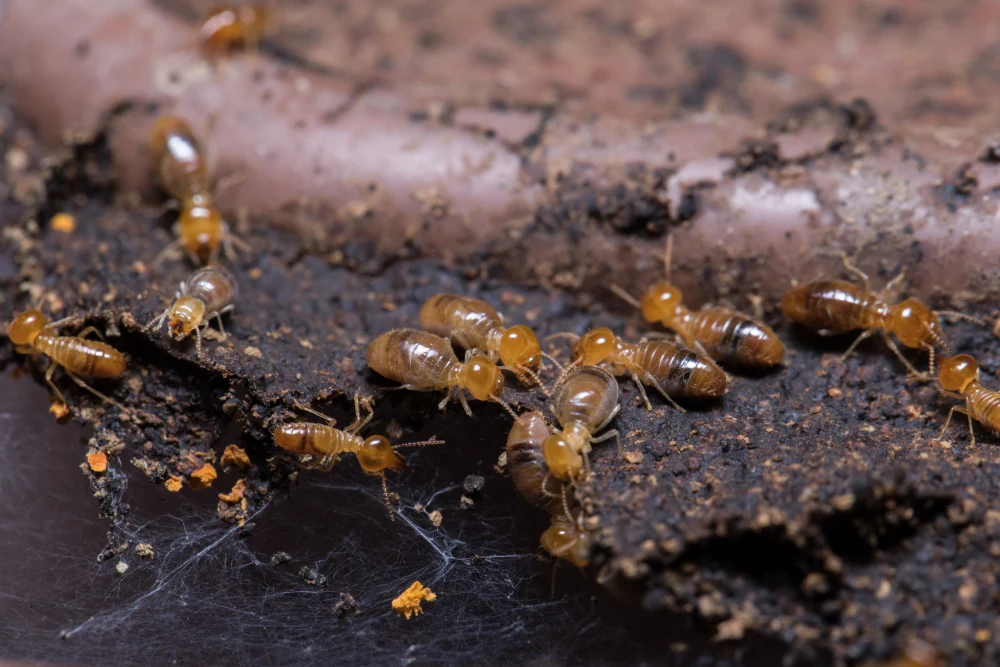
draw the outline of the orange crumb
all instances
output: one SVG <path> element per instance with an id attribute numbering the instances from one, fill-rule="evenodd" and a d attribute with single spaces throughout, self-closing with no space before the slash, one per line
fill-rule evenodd
<path id="1" fill-rule="evenodd" d="M 429 602 L 436 600 L 436 595 L 428 588 L 423 587 L 419 581 L 416 581 L 398 597 L 392 601 L 392 608 L 399 614 L 404 615 L 406 619 L 410 619 L 414 615 L 418 615 L 422 613 L 421 602 L 425 600 Z"/>
<path id="2" fill-rule="evenodd" d="M 228 494 L 219 493 L 218 496 L 220 500 L 227 503 L 234 504 L 240 501 L 243 497 L 244 490 L 246 489 L 246 483 L 243 479 L 239 479 L 234 485 Z"/>
<path id="3" fill-rule="evenodd" d="M 190 482 L 192 488 L 196 490 L 209 487 L 217 477 L 217 473 L 214 467 L 209 463 L 205 463 L 203 466 L 191 473 Z"/>
<path id="4" fill-rule="evenodd" d="M 93 452 L 87 455 L 87 461 L 90 468 L 95 474 L 100 474 L 106 471 L 108 462 L 107 457 L 103 452 L 97 451 L 98 452 Z"/>
<path id="5" fill-rule="evenodd" d="M 51 218 L 50 225 L 51 229 L 65 233 L 70 234 L 74 232 L 76 227 L 76 220 L 74 216 L 66 213 L 58 213 Z"/>
<path id="6" fill-rule="evenodd" d="M 251 466 L 251 462 L 245 451 L 241 448 L 234 444 L 230 444 L 226 448 L 221 458 L 221 464 L 224 469 L 231 465 L 241 469 L 245 469 Z"/>
<path id="7" fill-rule="evenodd" d="M 69 417 L 71 413 L 67 405 L 60 401 L 55 401 L 50 404 L 49 412 L 54 415 L 57 421 L 61 421 Z"/>
<path id="8" fill-rule="evenodd" d="M 164 482 L 164 486 L 168 491 L 172 492 L 176 492 L 180 491 L 183 485 L 183 478 L 176 476 L 172 476 Z"/>

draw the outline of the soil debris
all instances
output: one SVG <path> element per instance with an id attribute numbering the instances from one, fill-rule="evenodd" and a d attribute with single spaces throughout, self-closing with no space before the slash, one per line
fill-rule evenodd
<path id="1" fill-rule="evenodd" d="M 98 475 L 103 473 L 107 470 L 108 462 L 106 454 L 99 452 L 93 452 L 87 455 L 87 463 L 91 471 Z"/>

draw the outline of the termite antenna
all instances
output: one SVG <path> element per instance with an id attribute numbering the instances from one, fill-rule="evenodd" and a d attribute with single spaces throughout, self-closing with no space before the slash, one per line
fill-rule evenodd
<path id="1" fill-rule="evenodd" d="M 541 353 L 543 357 L 548 360 L 557 367 L 560 371 L 563 369 L 563 365 L 553 356 L 543 351 Z"/>
<path id="2" fill-rule="evenodd" d="M 384 470 L 381 473 L 381 478 L 384 496 L 385 504 L 390 516 L 390 520 L 394 522 L 394 518 L 387 487 L 386 476 Z"/>
<path id="3" fill-rule="evenodd" d="M 515 421 L 518 419 L 518 415 L 510 406 L 510 405 L 497 396 L 492 396 L 491 400 L 501 405 L 511 416 Z"/>
<path id="4" fill-rule="evenodd" d="M 944 310 L 939 311 L 934 311 L 936 315 L 949 317 L 969 321 L 977 324 L 985 328 L 987 325 L 986 321 L 980 318 L 956 311 Z"/>
<path id="5" fill-rule="evenodd" d="M 500 366 L 499 369 L 514 373 L 523 382 L 522 374 L 529 376 L 548 398 L 550 395 L 539 376 L 530 369 L 524 366 L 511 367 L 505 366 Z"/>
<path id="6" fill-rule="evenodd" d="M 574 343 L 579 340 L 580 336 L 577 334 L 570 332 L 561 332 L 557 333 L 551 334 L 542 339 L 546 342 L 558 338 L 566 338 L 572 340 Z"/>
<path id="7" fill-rule="evenodd" d="M 673 239 L 672 234 L 668 233 L 666 236 L 664 258 L 665 277 L 667 282 L 671 282 L 672 256 L 672 251 Z"/>
<path id="8" fill-rule="evenodd" d="M 553 391 L 555 391 L 565 380 L 569 374 L 579 366 L 578 362 L 572 361 L 565 366 L 553 384 Z"/>
<path id="9" fill-rule="evenodd" d="M 427 440 L 414 442 L 404 443 L 399 444 L 392 447 L 393 450 L 407 448 L 440 445 L 445 444 L 445 440 L 440 440 L 433 436 L 432 438 Z"/>
<path id="10" fill-rule="evenodd" d="M 623 300 L 636 308 L 641 310 L 641 304 L 638 300 L 616 284 L 612 283 L 609 288 L 611 291 Z"/>
<path id="11" fill-rule="evenodd" d="M 170 306 L 161 313 L 161 314 L 154 316 L 152 320 L 144 326 L 141 330 L 144 334 L 155 326 L 156 331 L 161 328 L 170 310 Z"/>

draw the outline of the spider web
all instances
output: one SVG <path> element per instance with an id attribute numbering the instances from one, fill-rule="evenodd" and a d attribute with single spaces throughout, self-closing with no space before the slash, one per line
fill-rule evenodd
<path id="1" fill-rule="evenodd" d="M 26 378 L 0 377 L 0 452 L 7 463 L 0 471 L 0 494 L 9 501 L 0 510 L 0 527 L 8 537 L 0 546 L 0 651 L 11 658 L 82 663 L 163 664 L 366 664 L 577 662 L 586 656 L 605 655 L 613 663 L 659 655 L 660 664 L 693 664 L 690 652 L 671 654 L 692 640 L 689 626 L 675 618 L 642 615 L 611 600 L 587 577 L 566 566 L 557 571 L 556 596 L 551 595 L 552 565 L 539 559 L 538 536 L 547 524 L 545 517 L 517 496 L 507 476 L 492 470 L 503 441 L 503 420 L 474 426 L 429 424 L 456 446 L 415 450 L 408 460 L 415 470 L 390 478 L 390 490 L 401 495 L 395 521 L 389 520 L 378 481 L 343 461 L 331 473 L 305 472 L 286 496 L 276 495 L 240 528 L 216 518 L 216 493 L 235 481 L 223 475 L 210 490 L 172 494 L 149 482 L 128 463 L 129 449 L 109 466 L 130 509 L 114 529 L 112 542 L 129 544 L 120 554 L 94 558 L 108 539 L 108 524 L 96 516 L 99 508 L 78 468 L 86 450 L 83 428 L 58 426 L 45 411 L 47 393 Z M 417 579 L 437 593 L 436 601 L 423 604 L 425 614 L 407 621 L 393 613 L 389 602 Z M 487 481 L 469 509 L 462 508 L 462 481 L 467 474 L 481 474 Z M 352 595 L 361 613 L 334 614 L 342 592 Z M 143 559 L 134 551 L 137 544 L 151 544 L 156 556 Z M 271 562 L 277 551 L 291 555 L 290 562 Z M 431 520 L 434 511 L 442 513 L 439 527 Z"/>

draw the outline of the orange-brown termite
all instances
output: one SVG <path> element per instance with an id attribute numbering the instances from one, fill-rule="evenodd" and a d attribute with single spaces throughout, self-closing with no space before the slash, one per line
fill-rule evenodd
<path id="1" fill-rule="evenodd" d="M 151 133 L 150 148 L 163 188 L 179 202 L 182 209 L 174 230 L 178 238 L 163 251 L 157 261 L 174 248 L 181 247 L 195 265 L 204 264 L 217 257 L 221 247 L 230 256 L 234 242 L 246 249 L 247 245 L 233 236 L 215 205 L 211 190 L 211 174 L 205 149 L 186 120 L 180 117 L 168 115 L 157 120 Z"/>
<path id="2" fill-rule="evenodd" d="M 564 513 L 553 514 L 550 527 L 544 531 L 541 537 L 541 544 L 545 551 L 554 557 L 566 560 L 580 568 L 586 567 L 589 563 L 593 534 L 581 527 L 579 509 L 568 514 Z"/>
<path id="3" fill-rule="evenodd" d="M 1000 434 L 1000 392 L 987 389 L 980 383 L 978 362 L 971 356 L 966 354 L 961 354 L 940 360 L 939 380 L 945 395 L 965 401 L 965 406 L 953 406 L 950 410 L 944 426 L 939 437 L 943 436 L 955 412 L 965 413 L 968 417 L 971 445 L 975 445 L 975 437 L 973 429 L 973 419 L 986 427 L 995 434 Z"/>
<path id="4" fill-rule="evenodd" d="M 559 480 L 568 482 L 576 480 L 583 469 L 589 470 L 589 454 L 592 444 L 614 438 L 621 452 L 620 436 L 617 430 L 608 431 L 604 435 L 595 437 L 617 414 L 620 408 L 618 401 L 619 391 L 617 382 L 614 377 L 602 369 L 592 366 L 585 366 L 570 371 L 558 388 L 552 403 L 551 409 L 562 429 L 546 437 L 542 444 L 542 453 L 548 472 Z"/>
<path id="5" fill-rule="evenodd" d="M 206 15 L 199 29 L 199 39 L 206 55 L 212 58 L 227 54 L 239 48 L 247 48 L 252 54 L 256 51 L 268 18 L 267 8 L 262 4 L 255 5 L 222 5 L 211 9 Z"/>
<path id="6" fill-rule="evenodd" d="M 945 346 L 937 314 L 916 298 L 910 298 L 896 304 L 889 304 L 878 294 L 872 292 L 869 277 L 854 266 L 843 256 L 844 266 L 864 279 L 864 287 L 844 280 L 817 280 L 795 286 L 784 295 L 781 304 L 782 312 L 795 322 L 817 331 L 822 335 L 833 335 L 859 329 L 865 329 L 843 354 L 842 359 L 850 355 L 859 343 L 875 333 L 881 333 L 885 342 L 911 373 L 926 378 L 903 355 L 889 334 L 893 334 L 907 347 L 925 349 L 930 353 L 930 366 L 933 372 L 935 345 Z M 939 313 L 980 322 L 974 318 L 951 311 L 939 311 Z M 885 288 L 885 292 L 891 291 L 904 275 L 902 271 Z"/>
<path id="7" fill-rule="evenodd" d="M 509 433 L 506 445 L 507 466 L 516 489 L 527 500 L 553 514 L 564 510 L 566 504 L 565 485 L 550 473 L 543 454 L 543 444 L 552 434 L 542 414 L 536 410 L 521 415 L 516 419 Z"/>
<path id="8" fill-rule="evenodd" d="M 647 408 L 651 410 L 652 406 L 643 385 L 647 384 L 654 388 L 675 408 L 685 412 L 671 397 L 709 398 L 722 396 L 727 390 L 727 376 L 712 359 L 670 340 L 641 341 L 637 343 L 629 343 L 622 340 L 607 328 L 598 328 L 588 332 L 578 339 L 572 353 L 572 366 L 607 364 L 615 375 L 630 375 L 637 385 Z"/>
<path id="9" fill-rule="evenodd" d="M 66 399 L 51 380 L 56 367 L 61 367 L 74 382 L 98 397 L 121 408 L 120 404 L 83 382 L 79 376 L 98 378 L 113 378 L 121 376 L 125 372 L 126 362 L 124 355 L 106 343 L 85 339 L 89 333 L 98 333 L 95 327 L 88 327 L 77 336 L 59 336 L 54 333 L 57 328 L 78 318 L 72 317 L 52 322 L 39 310 L 29 310 L 15 317 L 8 329 L 8 336 L 20 354 L 40 353 L 48 357 L 51 362 L 45 374 L 45 380 L 61 402 L 66 405 Z"/>
<path id="10" fill-rule="evenodd" d="M 318 417 L 326 423 L 297 422 L 280 425 L 273 432 L 275 444 L 282 449 L 300 457 L 299 464 L 308 469 L 317 469 L 327 472 L 332 469 L 341 454 L 353 453 L 365 474 L 381 476 L 386 505 L 393 517 L 386 484 L 385 473 L 386 469 L 404 469 L 408 468 L 395 451 L 402 448 L 442 444 L 445 442 L 433 438 L 425 441 L 406 443 L 393 446 L 388 438 L 382 435 L 375 435 L 364 438 L 356 434 L 374 417 L 369 399 L 360 400 L 354 396 L 355 421 L 345 429 L 334 428 L 336 420 L 301 404 L 296 404 L 297 408 Z M 360 405 L 363 401 L 367 412 L 366 417 L 361 416 Z"/>
<path id="11" fill-rule="evenodd" d="M 382 334 L 370 343 L 366 351 L 366 361 L 370 368 L 383 377 L 402 383 L 402 389 L 421 391 L 448 390 L 447 394 L 439 406 L 442 410 L 452 395 L 456 393 L 466 413 L 471 416 L 472 412 L 463 392 L 468 391 L 476 400 L 497 402 L 516 420 L 517 416 L 501 397 L 504 387 L 503 375 L 498 366 L 483 354 L 474 354 L 464 363 L 459 361 L 449 340 L 428 332 L 409 329 L 395 329 Z"/>
<path id="12" fill-rule="evenodd" d="M 201 356 L 201 330 L 208 327 L 213 316 L 218 320 L 220 331 L 224 338 L 225 334 L 221 316 L 234 308 L 233 304 L 238 294 L 238 287 L 232 274 L 223 268 L 215 266 L 208 266 L 197 270 L 185 281 L 181 283 L 173 304 L 147 324 L 143 331 L 155 327 L 159 329 L 166 320 L 171 336 L 179 342 L 194 332 L 197 354 Z"/>
<path id="13" fill-rule="evenodd" d="M 450 339 L 456 344 L 466 350 L 467 357 L 477 352 L 485 352 L 492 361 L 501 363 L 517 375 L 526 385 L 525 376 L 530 377 L 538 385 L 543 386 L 537 375 L 544 353 L 534 332 L 527 325 L 517 325 L 505 329 L 502 316 L 489 304 L 479 299 L 450 294 L 438 294 L 427 300 L 420 310 L 420 323 L 425 330 Z"/>
<path id="14" fill-rule="evenodd" d="M 668 235 L 665 257 L 666 280 L 654 283 L 645 293 L 640 302 L 617 285 L 612 284 L 611 289 L 621 298 L 641 310 L 644 319 L 650 323 L 658 323 L 679 335 L 686 345 L 719 362 L 747 366 L 773 366 L 781 363 L 784 358 L 784 345 L 775 332 L 758 318 L 727 308 L 711 306 L 692 311 L 684 306 L 682 291 L 670 282 L 672 245 L 672 236 Z"/>

